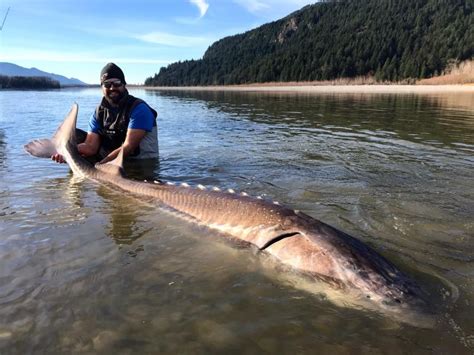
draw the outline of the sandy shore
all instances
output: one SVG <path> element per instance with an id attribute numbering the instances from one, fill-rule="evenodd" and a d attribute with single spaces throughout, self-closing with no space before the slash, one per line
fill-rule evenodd
<path id="1" fill-rule="evenodd" d="M 253 85 L 240 85 L 218 86 L 200 86 L 178 87 L 143 87 L 144 89 L 151 90 L 195 91 L 229 91 L 252 92 L 290 92 L 313 93 L 369 93 L 373 94 L 380 93 L 435 93 L 458 92 L 467 92 L 474 93 L 474 85 L 382 85 L 281 85 L 259 84 Z"/>

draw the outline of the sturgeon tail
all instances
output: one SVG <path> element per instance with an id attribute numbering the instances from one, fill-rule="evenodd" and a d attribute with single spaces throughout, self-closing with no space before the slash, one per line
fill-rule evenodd
<path id="1" fill-rule="evenodd" d="M 74 103 L 70 111 L 51 139 L 37 139 L 27 143 L 24 147 L 25 151 L 33 156 L 43 158 L 50 158 L 52 155 L 64 153 L 61 148 L 76 143 L 76 136 L 75 131 L 78 109 L 77 103 Z"/>

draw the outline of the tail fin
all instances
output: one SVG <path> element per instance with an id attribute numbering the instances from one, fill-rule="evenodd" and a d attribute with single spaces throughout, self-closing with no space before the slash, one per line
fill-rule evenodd
<path id="1" fill-rule="evenodd" d="M 49 158 L 53 155 L 57 154 L 56 146 L 51 140 L 47 139 L 38 139 L 30 142 L 24 146 L 24 149 L 30 154 L 36 157 Z"/>
<path id="2" fill-rule="evenodd" d="M 60 153 L 61 147 L 65 147 L 70 142 L 74 144 L 76 143 L 75 129 L 76 125 L 78 109 L 78 105 L 74 103 L 70 111 L 51 139 L 40 139 L 34 140 L 25 145 L 24 149 L 30 154 L 37 157 L 49 158 L 55 154 Z"/>

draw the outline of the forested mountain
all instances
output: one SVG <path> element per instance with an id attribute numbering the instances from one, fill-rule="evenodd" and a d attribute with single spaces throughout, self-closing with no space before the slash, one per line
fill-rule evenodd
<path id="1" fill-rule="evenodd" d="M 259 82 L 277 82 L 327 80 L 372 75 L 378 80 L 396 81 L 408 78 L 424 78 L 439 74 L 451 63 L 472 58 L 474 54 L 474 0 L 332 0 L 309 5 L 280 20 L 266 24 L 244 33 L 224 38 L 211 45 L 205 53 L 202 59 L 173 63 L 145 81 L 145 85 L 163 86 L 180 85 L 207 85 L 240 84 Z"/>
<path id="2" fill-rule="evenodd" d="M 60 84 L 58 81 L 54 80 L 49 77 L 42 76 L 38 77 L 28 76 L 8 76 L 0 75 L 0 89 L 60 89 Z"/>

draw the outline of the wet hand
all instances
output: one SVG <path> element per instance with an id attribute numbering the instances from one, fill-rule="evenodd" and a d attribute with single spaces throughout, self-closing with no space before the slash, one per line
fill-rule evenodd
<path id="1" fill-rule="evenodd" d="M 66 162 L 63 157 L 63 156 L 59 154 L 55 154 L 51 156 L 51 158 L 52 160 L 57 162 L 58 163 L 66 163 Z"/>

